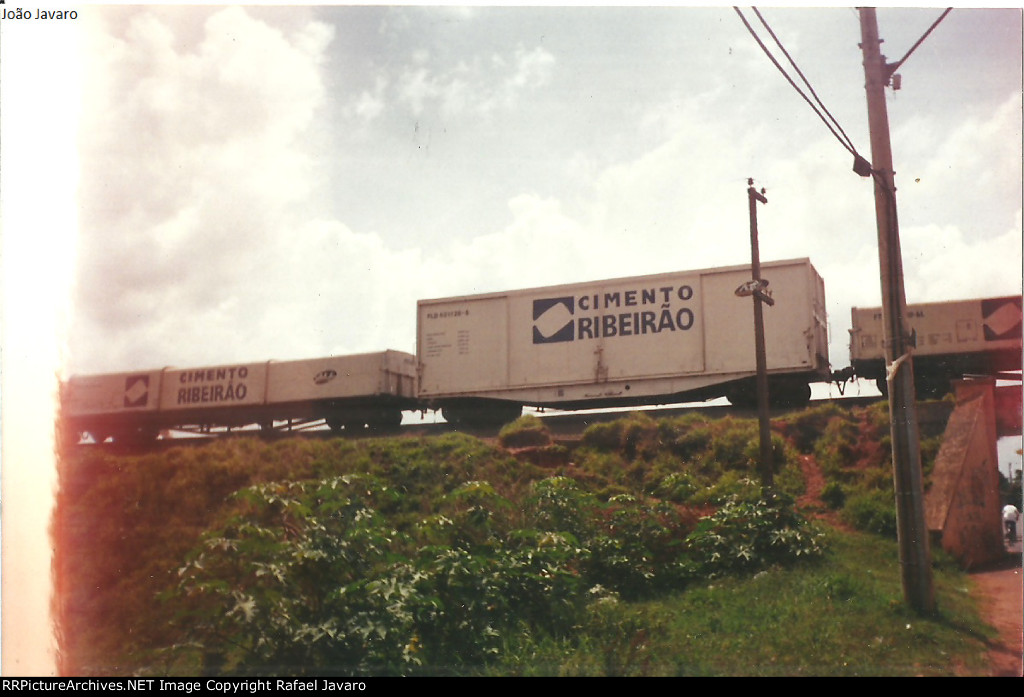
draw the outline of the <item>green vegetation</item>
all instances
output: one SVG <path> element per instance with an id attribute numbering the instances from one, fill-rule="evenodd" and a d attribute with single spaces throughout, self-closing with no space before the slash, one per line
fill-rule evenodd
<path id="1" fill-rule="evenodd" d="M 868 407 L 848 410 L 831 403 L 797 412 L 779 421 L 775 426 L 790 438 L 800 452 L 814 456 L 827 479 L 821 499 L 829 508 L 838 511 L 843 522 L 859 530 L 872 532 L 896 539 L 896 526 L 891 461 L 891 441 L 888 405 L 883 401 Z M 941 435 L 921 438 L 922 469 L 926 485 L 941 444 Z"/>
<path id="2" fill-rule="evenodd" d="M 493 675 L 626 676 L 916 676 L 985 675 L 985 641 L 993 634 L 978 622 L 965 579 L 943 559 L 934 564 L 940 611 L 937 617 L 922 618 L 906 609 L 901 597 L 896 543 L 865 533 L 842 534 L 832 531 L 827 536 L 828 555 L 818 562 L 786 568 L 772 567 L 753 575 L 727 576 L 694 585 L 684 592 L 648 601 L 627 603 L 605 598 L 590 603 L 577 641 L 526 638 L 509 647 L 500 665 L 490 671 Z"/>
<path id="3" fill-rule="evenodd" d="M 440 437 L 265 441 L 242 437 L 141 456 L 84 447 L 64 457 L 55 526 L 63 671 L 68 674 L 611 675 L 951 674 L 953 664 L 969 674 L 981 665 L 986 631 L 970 605 L 964 576 L 945 562 L 936 565 L 940 613 L 927 619 L 909 615 L 902 605 L 895 545 L 873 533 L 845 534 L 806 519 L 794 503 L 805 489 L 799 461 L 802 452 L 830 458 L 827 506 L 864 517 L 859 526 L 885 534 L 881 465 L 857 457 L 871 448 L 863 426 L 877 420 L 872 412 L 808 412 L 779 423 L 773 440 L 776 491 L 762 492 L 756 482 L 757 422 L 695 416 L 656 420 L 641 413 L 588 428 L 576 446 L 554 445 L 543 421 L 527 416 L 502 430 L 497 445 L 454 432 Z M 520 449 L 546 451 L 545 466 L 533 465 Z"/>

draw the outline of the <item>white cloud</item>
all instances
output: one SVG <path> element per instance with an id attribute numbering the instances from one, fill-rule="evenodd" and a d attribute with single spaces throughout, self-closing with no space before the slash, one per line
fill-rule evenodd
<path id="1" fill-rule="evenodd" d="M 418 51 L 414 67 L 405 69 L 397 80 L 398 100 L 409 107 L 417 117 L 430 108 L 437 108 L 447 117 L 473 116 L 513 108 L 523 92 L 542 86 L 549 81 L 555 57 L 540 46 L 530 49 L 519 46 L 511 57 L 495 53 L 487 57 L 477 56 L 462 60 L 450 69 L 435 69 L 430 64 L 429 55 Z"/>
<path id="2" fill-rule="evenodd" d="M 920 115 L 913 118 L 895 133 L 898 193 L 902 219 L 911 224 L 928 224 L 936 220 L 953 220 L 973 237 L 986 239 L 1001 235 L 1005 226 L 1012 223 L 1012 213 L 1020 207 L 1022 146 L 1021 126 L 1022 100 L 1020 91 L 1010 95 L 992 113 L 981 113 L 975 109 L 968 109 L 968 116 L 952 128 L 940 128 L 937 122 Z M 993 199 L 1007 205 L 992 206 Z"/>
<path id="3" fill-rule="evenodd" d="M 173 330 L 162 327 L 160 317 L 194 317 L 211 327 L 218 313 L 238 287 L 244 287 L 267 244 L 288 236 L 285 212 L 315 189 L 316 162 L 304 139 L 325 96 L 318 70 L 332 31 L 324 25 L 311 22 L 289 37 L 235 7 L 210 14 L 197 45 L 188 46 L 167 18 L 142 11 L 130 19 L 121 38 L 109 27 L 94 27 L 88 65 L 87 100 L 82 119 L 82 170 L 78 284 L 79 313 L 71 341 L 73 360 L 112 369 L 145 361 L 168 362 L 176 351 L 172 343 L 157 345 L 158 338 L 172 340 Z M 87 338 L 116 332 L 129 337 L 125 356 L 116 341 L 100 348 Z"/>

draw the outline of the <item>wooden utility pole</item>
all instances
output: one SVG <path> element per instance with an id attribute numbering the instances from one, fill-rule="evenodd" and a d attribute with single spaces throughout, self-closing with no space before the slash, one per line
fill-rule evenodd
<path id="1" fill-rule="evenodd" d="M 773 456 L 771 440 L 769 414 L 769 397 L 762 302 L 775 303 L 765 291 L 767 283 L 762 281 L 760 273 L 759 248 L 756 207 L 758 202 L 766 204 L 767 200 L 763 193 L 758 193 L 753 186 L 753 179 L 748 179 L 748 195 L 750 226 L 752 283 L 750 288 L 753 298 L 754 310 L 757 407 L 758 411 L 761 476 L 762 489 L 767 490 L 773 488 Z"/>
<path id="2" fill-rule="evenodd" d="M 905 289 L 898 226 L 893 165 L 884 89 L 889 83 L 893 73 L 881 53 L 875 8 L 860 8 L 861 46 L 864 60 L 872 161 L 870 173 L 874 180 L 874 187 L 883 312 L 883 331 L 886 361 L 892 447 L 892 461 L 902 582 L 905 602 L 918 612 L 931 613 L 935 607 L 928 536 L 925 524 L 918 424 L 911 352 L 912 344 L 904 320 L 906 313 Z"/>

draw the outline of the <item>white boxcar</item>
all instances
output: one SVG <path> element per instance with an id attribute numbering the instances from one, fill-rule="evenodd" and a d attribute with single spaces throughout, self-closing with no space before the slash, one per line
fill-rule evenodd
<path id="1" fill-rule="evenodd" d="M 418 302 L 419 399 L 462 421 L 493 408 L 497 419 L 512 416 L 520 405 L 572 408 L 675 402 L 690 398 L 710 398 L 727 395 L 737 400 L 752 396 L 751 384 L 756 368 L 752 298 L 736 296 L 737 288 L 751 279 L 750 265 L 746 265 L 423 301 Z M 808 382 L 829 379 L 824 284 L 808 259 L 762 263 L 762 277 L 768 280 L 775 305 L 764 310 L 767 364 L 776 393 L 800 400 L 809 395 Z M 502 410 L 492 400 L 509 406 Z"/>
<path id="2" fill-rule="evenodd" d="M 62 422 L 71 435 L 87 433 L 98 443 L 112 436 L 117 440 L 148 440 L 164 429 L 208 431 L 217 428 L 258 424 L 267 429 L 275 428 L 275 422 L 287 422 L 278 428 L 288 428 L 294 420 L 304 423 L 325 419 L 333 429 L 398 426 L 402 410 L 416 408 L 416 359 L 410 354 L 394 351 L 281 362 L 247 363 L 188 369 L 167 369 L 129 373 L 71 377 L 62 387 Z"/>
<path id="3" fill-rule="evenodd" d="M 970 374 L 993 375 L 1001 371 L 1021 371 L 1022 351 L 1022 296 L 1005 296 L 1001 297 L 907 305 L 907 323 L 915 342 L 913 349 L 915 380 L 919 393 L 925 396 L 936 396 L 948 390 L 950 381 Z M 883 337 L 882 308 L 852 308 L 850 354 L 851 366 L 858 377 L 876 380 L 880 390 L 885 391 L 885 363 Z"/>

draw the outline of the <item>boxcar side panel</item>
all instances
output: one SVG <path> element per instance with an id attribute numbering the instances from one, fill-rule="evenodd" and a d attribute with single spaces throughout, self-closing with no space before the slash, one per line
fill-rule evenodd
<path id="1" fill-rule="evenodd" d="M 267 363 L 255 363 L 228 365 L 204 368 L 165 370 L 160 401 L 161 412 L 188 411 L 211 408 L 234 408 L 264 404 L 266 399 L 267 377 Z"/>
<path id="2" fill-rule="evenodd" d="M 335 356 L 316 359 L 269 363 L 268 371 L 267 399 L 269 404 L 364 397 L 397 392 L 398 385 L 389 386 L 385 373 L 387 367 L 384 353 L 370 353 L 347 356 Z M 414 376 L 414 363 L 408 365 L 408 370 Z"/>
<path id="3" fill-rule="evenodd" d="M 72 418 L 88 416 L 155 412 L 158 408 L 161 380 L 161 370 L 128 373 L 71 377 L 64 386 L 62 398 L 62 408 L 65 416 Z"/>
<path id="4" fill-rule="evenodd" d="M 509 388 L 532 387 L 628 380 L 703 372 L 703 336 L 698 297 L 699 276 L 681 274 L 647 279 L 631 279 L 520 293 L 510 296 L 509 371 Z"/>
<path id="5" fill-rule="evenodd" d="M 421 365 L 420 394 L 453 393 L 466 393 L 503 387 L 508 384 L 508 298 L 504 295 L 470 297 L 439 302 L 421 301 L 418 305 L 418 351 Z"/>
<path id="6" fill-rule="evenodd" d="M 814 308 L 818 287 L 816 274 L 810 264 L 767 265 L 762 266 L 762 277 L 768 280 L 774 306 L 763 305 L 766 359 L 769 371 L 817 369 L 816 354 L 824 351 L 827 366 L 827 343 L 822 336 L 825 331 L 823 313 L 816 315 Z M 736 297 L 735 289 L 750 278 L 749 269 L 705 273 L 702 279 L 707 321 L 708 373 L 750 372 L 756 370 L 753 299 L 749 297 Z"/>
<path id="7" fill-rule="evenodd" d="M 923 356 L 1021 350 L 1022 342 L 1022 322 L 1021 295 L 994 298 L 907 305 L 907 321 L 911 331 L 916 333 L 915 355 Z M 882 307 L 870 308 L 853 308 L 850 351 L 852 362 L 884 359 Z"/>

